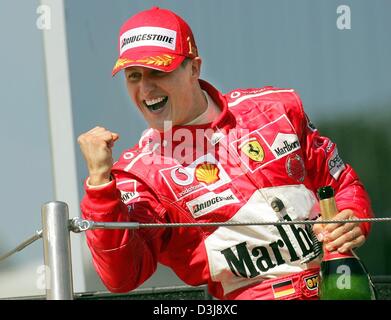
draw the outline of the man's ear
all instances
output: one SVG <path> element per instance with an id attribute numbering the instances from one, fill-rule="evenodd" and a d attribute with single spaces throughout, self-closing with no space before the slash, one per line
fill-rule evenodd
<path id="1" fill-rule="evenodd" d="M 196 78 L 198 80 L 199 76 L 200 78 L 201 67 L 202 61 L 200 57 L 196 57 L 191 60 L 191 66 L 192 76 Z"/>

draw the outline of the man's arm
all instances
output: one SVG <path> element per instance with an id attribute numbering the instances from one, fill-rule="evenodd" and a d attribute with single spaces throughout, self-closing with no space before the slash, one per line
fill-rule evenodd
<path id="1" fill-rule="evenodd" d="M 158 222 L 164 219 L 165 210 L 144 185 L 130 177 L 117 177 L 110 174 L 113 165 L 112 150 L 115 142 L 120 136 L 101 127 L 97 127 L 81 135 L 78 139 L 79 144 L 87 165 L 89 176 L 85 185 L 85 195 L 81 203 L 81 210 L 85 219 L 102 222 Z M 87 232 L 87 241 L 93 257 L 93 263 L 102 280 L 109 290 L 115 292 L 124 292 L 134 289 L 146 280 L 156 270 L 158 253 L 160 249 L 163 230 L 144 231 L 140 230 L 96 230 Z M 121 192 L 117 187 L 116 179 L 125 179 L 121 184 Z"/>
<path id="2" fill-rule="evenodd" d="M 126 292 L 138 287 L 154 273 L 157 266 L 158 254 L 162 245 L 164 229 L 124 230 L 100 230 L 86 231 L 87 242 L 93 258 L 95 269 L 108 289 L 113 292 Z M 100 187 L 93 187 L 85 185 L 86 193 L 81 203 L 83 218 L 90 220 L 102 222 L 125 222 L 156 223 L 163 222 L 165 210 L 143 184 L 128 178 L 129 183 L 121 184 L 122 191 L 118 190 L 114 181 Z"/>
<path id="3" fill-rule="evenodd" d="M 296 96 L 298 101 L 300 114 L 297 125 L 300 129 L 301 143 L 305 156 L 305 163 L 308 175 L 312 182 L 312 187 L 315 192 L 321 187 L 329 185 L 334 188 L 336 195 L 336 201 L 339 213 L 334 219 L 365 218 L 373 217 L 369 196 L 355 171 L 349 164 L 345 164 L 338 154 L 337 146 L 328 138 L 320 135 L 318 130 L 313 126 L 304 112 L 300 99 Z M 326 243 L 327 247 L 330 251 L 337 250 L 341 252 L 345 252 L 351 249 L 362 245 L 365 241 L 370 231 L 370 223 L 351 223 L 347 224 L 327 224 L 324 228 L 320 225 L 314 225 L 314 231 L 322 241 Z"/>

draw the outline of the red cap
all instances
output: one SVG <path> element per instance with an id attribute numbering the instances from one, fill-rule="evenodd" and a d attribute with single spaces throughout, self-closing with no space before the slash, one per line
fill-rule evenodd
<path id="1" fill-rule="evenodd" d="M 140 12 L 129 19 L 121 26 L 119 37 L 119 57 L 112 71 L 113 76 L 119 71 L 130 66 L 141 66 L 159 70 L 166 72 L 170 72 L 176 69 L 186 57 L 194 58 L 198 55 L 197 50 L 192 32 L 187 23 L 180 17 L 173 12 L 169 10 L 154 7 L 148 10 Z"/>

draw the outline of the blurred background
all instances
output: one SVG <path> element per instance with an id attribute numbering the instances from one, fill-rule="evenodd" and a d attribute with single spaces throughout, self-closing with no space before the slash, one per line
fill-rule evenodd
<path id="1" fill-rule="evenodd" d="M 295 88 L 301 96 L 307 113 L 322 134 L 327 135 L 338 144 L 341 157 L 356 169 L 371 196 L 375 213 L 379 217 L 391 216 L 391 205 L 389 201 L 391 174 L 391 39 L 389 35 L 391 28 L 391 0 L 327 0 L 277 0 L 273 1 L 249 0 L 173 0 L 169 1 L 133 0 L 0 0 L 0 136 L 3 140 L 0 163 L 3 172 L 0 187 L 0 255 L 41 229 L 40 212 L 44 202 L 58 200 L 68 202 L 71 217 L 80 215 L 79 204 L 87 171 L 76 141 L 78 135 L 99 124 L 120 133 L 121 139 L 115 147 L 115 158 L 124 149 L 133 145 L 146 126 L 128 97 L 122 75 L 111 79 L 111 71 L 117 56 L 117 39 L 119 27 L 128 18 L 139 11 L 156 5 L 174 10 L 191 25 L 203 62 L 202 77 L 224 92 L 237 88 L 272 86 Z M 42 283 L 43 241 L 38 241 L 0 264 L 0 298 L 37 295 L 44 294 Z M 373 224 L 372 232 L 366 244 L 357 251 L 372 275 L 389 277 L 391 273 L 391 224 Z M 83 235 L 72 234 L 73 275 L 75 292 L 95 291 L 104 289 L 91 264 L 91 258 Z M 183 284 L 170 270 L 160 266 L 157 273 L 144 284 L 144 288 Z"/>

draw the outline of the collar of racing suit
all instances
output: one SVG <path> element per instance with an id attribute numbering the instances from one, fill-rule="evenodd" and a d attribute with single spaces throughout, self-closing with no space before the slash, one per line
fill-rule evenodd
<path id="1" fill-rule="evenodd" d="M 228 103 L 226 99 L 217 89 L 207 82 L 201 79 L 200 78 L 199 82 L 202 89 L 205 90 L 221 110 L 220 114 L 209 126 L 213 129 L 218 129 L 222 131 L 228 131 L 228 129 L 235 126 L 236 122 L 235 118 L 228 108 Z"/>

